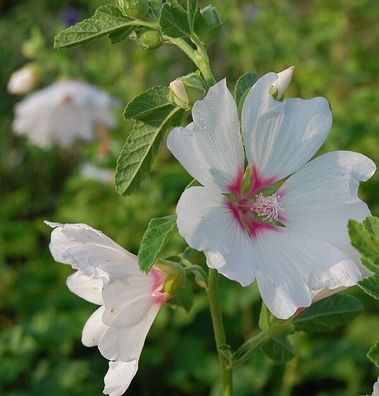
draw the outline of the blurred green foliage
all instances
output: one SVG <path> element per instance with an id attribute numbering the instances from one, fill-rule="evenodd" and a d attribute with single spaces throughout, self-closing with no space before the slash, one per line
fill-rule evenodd
<path id="1" fill-rule="evenodd" d="M 0 7 L 0 192 L 0 393 L 8 396 L 101 394 L 107 364 L 97 350 L 83 347 L 80 342 L 81 328 L 94 307 L 71 294 L 65 286 L 65 279 L 70 272 L 68 267 L 54 263 L 48 250 L 50 230 L 41 222 L 45 219 L 63 222 L 83 222 L 101 230 L 133 252 L 137 252 L 141 238 L 150 218 L 172 214 L 177 200 L 190 178 L 163 147 L 151 175 L 144 181 L 140 190 L 127 198 L 116 195 L 113 186 L 83 179 L 78 174 L 78 164 L 90 159 L 113 168 L 131 125 L 121 120 L 121 108 L 118 115 L 119 127 L 112 134 L 111 150 L 107 158 L 96 157 L 96 143 L 64 152 L 57 149 L 46 152 L 29 145 L 26 140 L 12 134 L 11 127 L 14 105 L 20 99 L 7 95 L 5 87 L 11 73 L 27 62 L 22 53 L 26 41 L 34 45 L 35 57 L 46 68 L 41 87 L 63 76 L 84 79 L 105 89 L 125 103 L 147 87 L 165 84 L 193 70 L 191 63 L 174 48 L 162 47 L 155 51 L 144 51 L 128 40 L 112 46 L 107 38 L 84 47 L 52 51 L 53 36 L 64 27 L 65 19 L 89 17 L 102 2 L 86 0 L 52 2 L 47 0 L 1 1 Z M 330 101 L 334 116 L 334 127 L 322 150 L 346 149 L 360 151 L 379 163 L 379 63 L 374 55 L 379 43 L 379 3 L 368 0 L 285 0 L 229 1 L 213 0 L 226 22 L 220 41 L 210 48 L 212 66 L 218 79 L 227 76 L 230 89 L 243 72 L 252 71 L 260 75 L 268 71 L 279 71 L 294 63 L 297 69 L 288 95 L 307 97 L 322 95 Z M 274 364 L 259 351 L 250 363 L 235 372 L 236 396 L 353 396 L 370 393 L 377 374 L 366 356 L 367 349 L 377 341 L 379 328 L 378 303 L 357 289 L 349 292 L 360 298 L 367 309 L 346 327 L 327 334 L 311 336 L 300 332 L 290 336 L 299 354 L 287 364 Z M 140 369 L 128 392 L 132 395 L 158 395 L 173 396 L 218 394 L 218 370 L 209 315 L 205 295 L 200 292 L 190 313 L 168 307 L 162 310 L 150 333 L 140 361 Z M 255 286 L 243 289 L 236 284 L 221 280 L 221 294 L 228 340 L 235 348 L 257 329 L 259 297 Z M 378 174 L 361 187 L 361 195 L 369 204 L 374 215 L 379 215 Z M 167 254 L 180 252 L 185 247 L 182 239 L 176 234 L 166 247 Z"/>

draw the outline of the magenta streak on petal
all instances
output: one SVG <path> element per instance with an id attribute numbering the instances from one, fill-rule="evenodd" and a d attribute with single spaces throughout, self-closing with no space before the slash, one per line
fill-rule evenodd
<path id="1" fill-rule="evenodd" d="M 251 169 L 251 185 L 248 192 L 248 197 L 250 198 L 263 189 L 271 185 L 278 180 L 274 177 L 263 179 L 259 174 L 257 167 L 253 165 Z"/>
<path id="2" fill-rule="evenodd" d="M 247 221 L 247 225 L 249 229 L 252 240 L 253 239 L 257 238 L 258 234 L 263 231 L 279 231 L 281 227 L 278 227 L 272 224 L 263 223 L 253 218 L 248 218 Z"/>
<path id="3" fill-rule="evenodd" d="M 241 169 L 238 170 L 235 180 L 229 185 L 227 187 L 228 192 L 229 192 L 236 196 L 236 197 L 240 196 L 242 190 L 243 180 L 244 171 L 242 167 Z"/>
<path id="4" fill-rule="evenodd" d="M 168 296 L 164 293 L 161 292 L 162 289 L 164 285 L 165 277 L 166 277 L 164 273 L 158 268 L 154 266 L 150 272 L 153 278 L 152 293 L 154 303 L 158 304 L 162 304 L 167 300 Z"/>
<path id="5" fill-rule="evenodd" d="M 243 231 L 245 231 L 245 229 L 242 221 L 241 216 L 238 209 L 235 207 L 233 203 L 227 200 L 225 200 L 225 203 L 227 207 L 230 211 L 234 220 L 235 220 Z"/>

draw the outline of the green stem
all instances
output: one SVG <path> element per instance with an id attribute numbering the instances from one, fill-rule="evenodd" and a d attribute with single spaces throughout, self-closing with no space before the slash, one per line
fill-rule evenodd
<path id="1" fill-rule="evenodd" d="M 255 350 L 259 346 L 268 340 L 269 336 L 265 333 L 261 332 L 247 341 L 235 352 L 233 360 L 233 367 L 239 367 L 248 361 Z"/>
<path id="2" fill-rule="evenodd" d="M 226 341 L 221 311 L 220 309 L 218 291 L 218 274 L 216 270 L 210 268 L 209 272 L 208 283 L 208 290 L 207 288 L 210 309 L 218 355 L 221 374 L 223 390 L 223 396 L 232 396 L 233 394 L 232 369 L 228 367 L 228 362 L 221 352 L 221 347 L 226 345 Z"/>

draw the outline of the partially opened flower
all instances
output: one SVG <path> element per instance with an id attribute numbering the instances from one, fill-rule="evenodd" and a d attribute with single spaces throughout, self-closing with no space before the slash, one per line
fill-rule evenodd
<path id="1" fill-rule="evenodd" d="M 273 85 L 282 92 L 288 81 L 280 85 L 278 73 L 268 73 L 258 80 L 248 93 L 243 106 L 241 121 L 242 137 L 236 104 L 224 80 L 214 85 L 203 100 L 196 102 L 192 111 L 193 122 L 185 128 L 175 128 L 168 137 L 168 147 L 190 174 L 203 185 L 186 189 L 177 205 L 177 227 L 190 246 L 205 253 L 208 266 L 244 286 L 249 285 L 256 279 L 263 300 L 275 316 L 285 319 L 294 314 L 299 307 L 309 306 L 314 296 L 322 290 L 334 289 L 355 285 L 362 277 L 358 254 L 351 246 L 347 232 L 348 218 L 361 220 L 371 213 L 357 195 L 359 183 L 371 177 L 375 170 L 375 165 L 369 158 L 355 152 L 337 151 L 322 155 L 308 162 L 325 141 L 332 124 L 332 115 L 327 101 L 320 97 L 307 100 L 295 98 L 282 101 L 275 100 L 271 94 Z M 245 173 L 244 145 L 248 164 Z M 289 69 L 285 76 L 287 80 L 293 72 Z"/>
<path id="2" fill-rule="evenodd" d="M 85 82 L 73 80 L 62 80 L 28 96 L 16 106 L 13 128 L 14 132 L 20 135 L 26 135 L 32 143 L 43 148 L 47 148 L 55 144 L 65 148 L 71 146 L 78 140 L 90 141 L 96 138 L 98 128 L 111 128 L 115 127 L 115 120 L 111 109 L 118 103 L 108 94 Z"/>
<path id="3" fill-rule="evenodd" d="M 104 393 L 113 396 L 119 396 L 125 392 L 138 369 L 138 361 L 148 332 L 159 310 L 166 298 L 162 290 L 165 278 L 164 272 L 155 267 L 147 274 L 141 273 L 137 261 L 137 257 L 124 249 L 102 233 L 85 224 L 62 224 L 45 222 L 54 228 L 51 237 L 50 250 L 55 260 L 59 262 L 71 265 L 77 271 L 67 278 L 67 285 L 69 289 L 80 297 L 99 306 L 86 322 L 82 335 L 82 343 L 86 346 L 97 346 L 104 357 L 110 360 L 109 369 L 105 377 L 105 386 Z"/>

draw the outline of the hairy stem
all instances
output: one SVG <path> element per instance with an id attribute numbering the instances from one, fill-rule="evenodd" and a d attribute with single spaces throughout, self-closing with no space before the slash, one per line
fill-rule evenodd
<path id="1" fill-rule="evenodd" d="M 210 268 L 209 272 L 208 283 L 208 290 L 207 288 L 210 309 L 218 355 L 221 374 L 223 390 L 223 396 L 233 396 L 232 368 L 228 368 L 228 362 L 221 352 L 221 347 L 226 346 L 226 341 L 221 311 L 220 309 L 218 291 L 218 274 L 216 270 Z"/>

